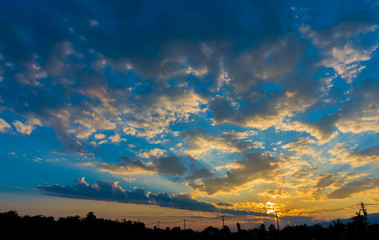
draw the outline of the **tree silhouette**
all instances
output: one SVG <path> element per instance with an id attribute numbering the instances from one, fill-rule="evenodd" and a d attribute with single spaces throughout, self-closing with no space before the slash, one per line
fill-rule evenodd
<path id="1" fill-rule="evenodd" d="M 220 240 L 224 237 L 228 240 L 265 240 L 269 239 L 274 240 L 278 239 L 278 235 L 274 225 L 270 225 L 267 230 L 264 224 L 259 225 L 258 228 L 247 230 L 240 229 L 240 232 L 231 232 L 228 226 L 220 229 L 210 226 L 199 232 L 188 230 L 183 230 L 179 227 L 161 229 L 158 233 L 152 229 L 147 228 L 143 222 L 124 219 L 120 220 L 114 220 L 99 218 L 91 211 L 83 218 L 77 215 L 73 216 L 62 217 L 56 220 L 53 217 L 40 215 L 32 216 L 19 216 L 16 211 L 9 211 L 0 214 L 0 225 L 2 228 L 0 239 L 40 239 L 44 240 L 53 239 L 64 240 L 68 239 L 81 240 L 112 239 L 148 240 L 152 239 L 163 240 Z M 318 224 L 311 226 L 303 225 L 287 226 L 281 230 L 281 240 L 295 240 L 299 239 L 304 240 L 337 240 L 341 239 L 348 240 L 375 240 L 379 239 L 379 224 L 370 225 L 367 231 L 363 216 L 358 213 L 351 218 L 349 223 L 345 224 L 339 220 L 335 221 L 326 228 Z"/>

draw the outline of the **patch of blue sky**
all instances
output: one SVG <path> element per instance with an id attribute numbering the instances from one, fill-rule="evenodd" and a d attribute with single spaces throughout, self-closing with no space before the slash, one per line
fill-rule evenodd
<path id="1" fill-rule="evenodd" d="M 279 130 L 274 127 L 270 127 L 264 130 L 257 130 L 257 134 L 254 137 L 256 140 L 265 143 L 272 143 L 276 144 L 280 142 L 284 144 L 289 142 L 297 138 L 298 137 L 302 136 L 302 134 L 298 132 L 292 131 L 283 131 Z"/>
<path id="2" fill-rule="evenodd" d="M 156 192 L 154 193 L 161 192 L 165 192 L 169 194 L 175 194 L 184 192 L 188 193 L 193 191 L 190 188 L 183 184 L 179 181 L 173 181 L 168 179 L 168 176 L 151 174 L 150 175 L 144 174 L 140 174 L 142 175 L 134 175 L 126 176 L 129 177 L 133 177 L 139 180 L 134 183 L 128 183 L 130 184 L 125 183 L 125 181 L 122 182 L 123 185 L 128 185 L 132 187 L 136 186 L 137 183 L 139 188 L 143 188 L 147 191 Z"/>
<path id="3" fill-rule="evenodd" d="M 377 77 L 377 69 L 379 65 L 379 39 L 377 45 L 378 47 L 375 52 L 373 52 L 371 57 L 369 61 L 366 61 L 360 64 L 360 66 L 364 66 L 364 68 L 359 71 L 359 75 L 355 78 L 352 84 L 353 87 L 357 87 L 361 85 L 362 82 L 367 81 L 379 81 Z"/>
<path id="4" fill-rule="evenodd" d="M 107 143 L 104 143 L 97 147 L 101 151 L 98 155 L 102 160 L 104 162 L 111 163 L 115 163 L 119 162 L 119 158 L 122 156 L 133 157 L 142 150 L 153 148 L 158 148 L 161 146 L 157 144 L 154 145 L 148 142 L 146 139 L 128 135 L 124 136 L 121 133 L 120 135 L 123 140 L 118 143 L 112 143 L 108 138 L 113 135 L 109 134 L 110 135 L 106 135 Z M 133 144 L 130 147 L 129 144 Z"/>
<path id="5" fill-rule="evenodd" d="M 350 147 L 354 147 L 358 150 L 361 151 L 365 149 L 379 144 L 379 133 L 376 133 L 369 131 L 368 132 L 354 133 L 349 132 L 345 133 L 339 132 L 339 134 L 328 144 L 334 145 L 340 142 L 346 144 L 346 146 Z"/>
<path id="6" fill-rule="evenodd" d="M 140 81 L 140 79 L 135 75 L 134 71 L 130 70 L 127 71 L 126 74 L 114 69 L 109 66 L 105 66 L 103 71 L 108 81 L 112 86 L 117 87 L 130 88 L 134 88 Z"/>
<path id="7" fill-rule="evenodd" d="M 141 95 L 143 98 L 143 94 L 148 94 L 152 92 L 156 89 L 156 84 L 154 80 L 150 79 L 142 80 L 138 82 L 138 80 L 142 78 L 140 78 L 132 72 L 129 78 L 129 73 L 127 76 L 127 81 L 130 81 L 130 85 L 134 85 L 132 93 L 132 97 L 133 97 L 137 95 Z"/>
<path id="8" fill-rule="evenodd" d="M 56 180 L 60 183 L 64 183 L 69 182 L 79 174 L 83 174 L 74 170 L 69 166 L 64 167 L 63 164 L 57 163 L 60 161 L 65 161 L 60 154 L 58 155 L 52 152 L 50 144 L 43 138 L 36 136 L 32 133 L 29 137 L 25 137 L 11 134 L 0 134 L 0 140 L 3 146 L 0 151 L 2 161 L 0 161 L 1 182 L 5 185 L 12 185 L 28 187 L 34 187 L 44 182 L 53 182 Z"/>
<path id="9" fill-rule="evenodd" d="M 219 133 L 218 127 L 217 126 L 213 126 L 211 125 L 212 123 L 210 119 L 208 118 L 201 118 L 197 116 L 193 116 L 189 121 L 179 121 L 174 123 L 169 126 L 169 133 L 176 132 L 174 133 L 180 132 L 179 135 L 180 138 L 182 132 L 186 130 L 193 129 L 203 129 L 210 133 L 211 134 Z"/>
<path id="10" fill-rule="evenodd" d="M 306 40 L 305 45 L 305 54 L 309 59 L 316 58 L 319 53 L 319 51 L 315 46 L 311 40 Z M 298 63 L 301 64 L 301 63 L 302 62 Z"/>
<path id="11" fill-rule="evenodd" d="M 317 122 L 323 119 L 324 116 L 333 114 L 338 111 L 341 107 L 339 102 L 337 101 L 339 100 L 335 100 L 331 103 L 325 103 L 324 101 L 320 101 L 308 108 L 307 111 L 298 114 L 290 120 L 294 121 L 298 121 Z"/>
<path id="12" fill-rule="evenodd" d="M 270 97 L 269 96 L 271 92 L 281 92 L 283 91 L 283 87 L 278 84 L 279 83 L 273 82 L 268 82 L 270 83 L 266 83 L 259 86 L 260 91 L 261 90 L 269 93 L 266 97 Z"/>
<path id="13" fill-rule="evenodd" d="M 309 0 L 305 1 L 301 0 L 297 0 L 295 1 L 290 1 L 290 4 L 297 9 L 301 9 L 308 17 L 305 22 L 306 24 L 312 23 L 312 26 L 317 29 L 321 29 L 327 27 L 329 27 L 337 22 L 343 15 L 347 15 L 351 14 L 352 9 L 344 6 L 345 5 L 354 4 L 350 1 L 346 1 L 342 2 L 336 1 L 330 2 L 332 1 L 315 1 Z M 357 6 L 353 7 L 353 11 L 355 10 Z M 357 5 L 358 1 L 352 1 L 357 3 L 354 5 Z M 308 16 L 314 16 L 311 18 Z M 344 9 L 344 11 L 340 10 Z"/>
<path id="14" fill-rule="evenodd" d="M 197 77 L 193 75 L 191 75 L 188 77 L 189 83 L 188 81 L 189 86 L 194 88 L 194 92 L 196 93 L 209 95 L 209 91 L 213 86 L 213 81 L 207 79 L 207 77 L 204 78 L 206 79 L 200 79 Z"/>

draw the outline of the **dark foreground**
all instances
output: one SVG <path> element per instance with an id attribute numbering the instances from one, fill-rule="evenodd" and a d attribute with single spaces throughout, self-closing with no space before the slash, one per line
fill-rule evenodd
<path id="1" fill-rule="evenodd" d="M 19 216 L 16 211 L 9 211 L 0 214 L 0 239 L 65 239 L 76 240 L 109 239 L 141 240 L 148 239 L 183 239 L 200 240 L 204 239 L 214 240 L 218 239 L 233 240 L 261 240 L 266 239 L 275 240 L 279 239 L 279 233 L 272 224 L 267 229 L 263 224 L 258 228 L 247 230 L 240 229 L 238 232 L 232 232 L 226 226 L 223 231 L 217 228 L 209 227 L 202 231 L 182 230 L 178 227 L 162 229 L 153 228 L 155 229 L 146 228 L 144 223 L 140 222 L 133 222 L 125 219 L 120 221 L 98 218 L 92 213 L 88 213 L 86 217 L 72 216 L 57 219 L 56 221 L 53 217 L 48 217 L 40 215 L 34 216 Z M 325 228 L 318 224 L 311 226 L 304 225 L 288 226 L 280 231 L 280 239 L 283 240 L 327 240 L 362 239 L 375 240 L 379 239 L 379 225 L 377 224 L 366 226 L 363 217 L 359 214 L 353 217 L 349 223 L 345 224 L 337 221 Z"/>

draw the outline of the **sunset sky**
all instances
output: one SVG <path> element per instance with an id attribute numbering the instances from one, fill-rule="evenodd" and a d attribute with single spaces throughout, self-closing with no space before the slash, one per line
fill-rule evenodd
<path id="1" fill-rule="evenodd" d="M 161 227 L 179 225 L 183 218 L 188 219 L 187 227 L 198 228 L 221 225 L 220 215 L 226 215 L 226 225 L 234 226 L 238 220 L 245 229 L 263 222 L 271 223 L 276 209 L 283 225 L 352 217 L 358 210 L 356 204 L 366 202 L 369 213 L 379 212 L 379 194 L 379 1 L 294 1 L 200 1 L 195 0 L 105 1 L 0 0 L 0 211 L 16 210 L 21 214 L 40 214 L 56 216 L 83 215 L 92 210 L 99 217 L 140 220 L 153 225 L 157 221 L 167 221 Z"/>

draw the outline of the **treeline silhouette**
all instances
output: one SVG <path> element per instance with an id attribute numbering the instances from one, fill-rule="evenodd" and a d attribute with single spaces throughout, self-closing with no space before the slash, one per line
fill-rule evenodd
<path id="1" fill-rule="evenodd" d="M 379 239 L 379 225 L 375 224 L 367 226 L 363 216 L 359 213 L 352 217 L 350 222 L 345 224 L 338 220 L 334 222 L 327 227 L 318 224 L 311 226 L 303 225 L 287 226 L 278 232 L 273 224 L 267 227 L 263 224 L 256 228 L 247 230 L 241 229 L 239 224 L 237 224 L 238 232 L 231 232 L 228 226 L 221 229 L 210 226 L 201 231 L 183 230 L 179 227 L 159 229 L 155 226 L 154 228 L 147 228 L 143 222 L 126 220 L 127 219 L 115 220 L 97 218 L 93 212 L 89 212 L 86 217 L 74 216 L 62 217 L 57 220 L 50 216 L 48 217 L 41 215 L 20 217 L 16 211 L 9 211 L 0 214 L 0 239 L 68 239 L 72 240 L 117 239 L 135 240 L 154 239 L 171 240 L 182 239 L 201 240 L 205 239 L 214 240 L 221 239 L 228 240 L 275 240 L 279 239 L 284 240 L 337 240 L 364 239 L 375 240 Z"/>

